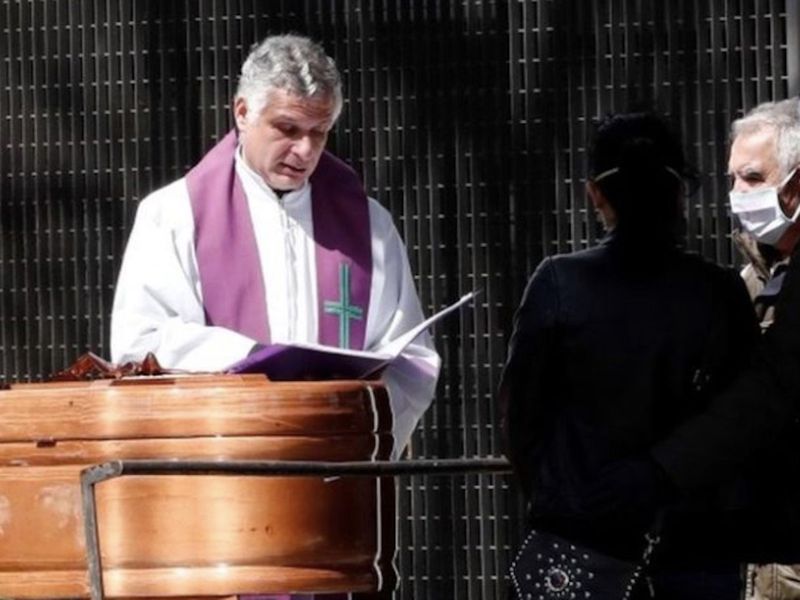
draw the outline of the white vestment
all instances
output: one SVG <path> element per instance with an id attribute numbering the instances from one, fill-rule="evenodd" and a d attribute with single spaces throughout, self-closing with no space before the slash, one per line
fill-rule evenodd
<path id="1" fill-rule="evenodd" d="M 185 178 L 149 194 L 140 204 L 124 256 L 115 294 L 111 327 L 111 355 L 116 364 L 143 358 L 147 352 L 154 352 L 162 367 L 197 371 L 221 371 L 247 355 L 256 341 L 229 329 L 206 326 L 194 238 L 194 219 Z M 311 184 L 278 197 L 236 153 L 236 173 L 242 183 L 254 227 L 265 289 L 270 334 L 272 343 L 317 342 L 318 320 L 316 262 L 311 209 Z M 388 212 L 371 197 L 369 207 L 373 269 L 364 349 L 376 350 L 424 319 L 403 244 Z M 433 397 L 441 363 L 426 332 L 403 352 L 425 368 L 410 373 L 391 365 L 382 376 L 389 392 L 394 419 L 395 455 L 405 446 L 417 422 Z"/>

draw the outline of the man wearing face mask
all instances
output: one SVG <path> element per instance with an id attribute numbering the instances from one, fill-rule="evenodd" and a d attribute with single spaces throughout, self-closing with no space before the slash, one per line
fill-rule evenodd
<path id="1" fill-rule="evenodd" d="M 744 231 L 734 234 L 736 243 L 749 261 L 742 274 L 752 298 L 763 332 L 774 322 L 774 309 L 782 288 L 791 255 L 800 237 L 800 175 L 797 170 L 800 159 L 800 115 L 797 99 L 763 104 L 732 124 L 732 140 L 729 162 L 729 174 L 731 178 L 730 204 Z M 800 565 L 751 565 L 748 574 L 748 598 L 759 600 L 780 599 L 800 599 Z M 764 496 L 764 482 L 789 480 L 782 505 L 800 505 L 800 488 L 791 484 L 799 472 L 795 467 L 799 466 L 790 442 L 780 445 L 759 460 L 757 495 Z M 781 518 L 765 526 L 770 529 L 791 528 Z M 759 498 L 757 504 L 774 508 L 775 498 Z M 765 543 L 775 535 L 766 530 Z"/>
<path id="2" fill-rule="evenodd" d="M 741 271 L 754 302 L 763 329 L 768 328 L 774 317 L 774 305 L 781 288 L 790 255 L 800 236 L 800 224 L 797 219 L 800 208 L 800 186 L 796 163 L 799 141 L 792 137 L 792 128 L 797 126 L 796 101 L 763 104 L 733 123 L 729 168 L 732 184 L 730 199 L 731 210 L 738 218 L 744 231 L 735 234 L 735 241 L 750 263 Z"/>

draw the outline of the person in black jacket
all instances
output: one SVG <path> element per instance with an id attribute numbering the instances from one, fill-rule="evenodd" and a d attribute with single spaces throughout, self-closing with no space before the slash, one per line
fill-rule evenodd
<path id="1" fill-rule="evenodd" d="M 678 244 L 682 221 L 682 198 L 687 170 L 680 142 L 661 118 L 650 114 L 633 113 L 610 116 L 598 126 L 591 152 L 592 175 L 587 190 L 609 233 L 599 246 L 571 254 L 545 258 L 530 280 L 517 313 L 499 394 L 509 457 L 528 501 L 530 525 L 619 558 L 635 560 L 642 556 L 645 533 L 652 523 L 654 505 L 671 502 L 670 488 L 647 457 L 648 449 L 706 406 L 708 394 L 722 387 L 745 362 L 759 332 L 745 287 L 737 275 L 683 251 Z M 733 489 L 717 490 L 684 499 L 669 511 L 650 574 L 656 598 L 738 599 L 740 589 L 738 559 L 725 552 L 733 540 L 727 539 L 729 511 L 743 501 Z M 655 483 L 630 488 L 621 511 L 604 495 L 608 488 L 597 484 L 598 476 L 611 466 L 616 482 L 650 476 Z"/>

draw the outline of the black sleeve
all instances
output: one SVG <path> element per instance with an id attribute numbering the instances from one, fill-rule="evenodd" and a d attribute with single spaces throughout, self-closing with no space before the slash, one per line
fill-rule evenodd
<path id="1" fill-rule="evenodd" d="M 549 363 L 553 354 L 554 337 L 558 310 L 558 300 L 556 276 L 552 260 L 548 258 L 543 261 L 529 281 L 520 306 L 515 315 L 513 332 L 510 340 L 507 360 L 502 376 L 498 398 L 506 453 L 520 479 L 525 493 L 529 493 L 534 464 L 534 457 L 551 417 L 554 400 L 548 390 L 551 384 L 547 379 L 551 371 Z"/>
<path id="2" fill-rule="evenodd" d="M 720 283 L 715 293 L 714 312 L 722 314 L 712 314 L 712 319 L 720 319 L 721 334 L 713 341 L 715 345 L 716 379 L 715 384 L 712 388 L 712 393 L 719 393 L 732 384 L 736 377 L 750 366 L 754 352 L 760 339 L 760 329 L 754 308 L 745 284 L 739 274 L 732 270 L 725 270 L 720 273 Z"/>
<path id="3" fill-rule="evenodd" d="M 779 438 L 796 417 L 800 395 L 800 255 L 795 251 L 776 309 L 775 322 L 756 344 L 752 360 L 734 379 L 732 384 L 715 396 L 706 411 L 686 422 L 653 448 L 652 455 L 679 488 L 688 491 L 724 482 L 736 476 L 752 457 Z M 732 348 L 732 361 L 738 348 Z"/>

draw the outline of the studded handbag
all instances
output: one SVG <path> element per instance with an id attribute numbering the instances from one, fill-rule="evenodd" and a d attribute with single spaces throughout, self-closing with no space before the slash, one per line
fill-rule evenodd
<path id="1" fill-rule="evenodd" d="M 660 517 L 656 525 L 645 536 L 647 544 L 640 562 L 632 562 L 618 559 L 568 541 L 556 535 L 534 530 L 529 533 L 511 566 L 510 576 L 518 600 L 628 600 L 641 576 L 659 539 Z"/>

